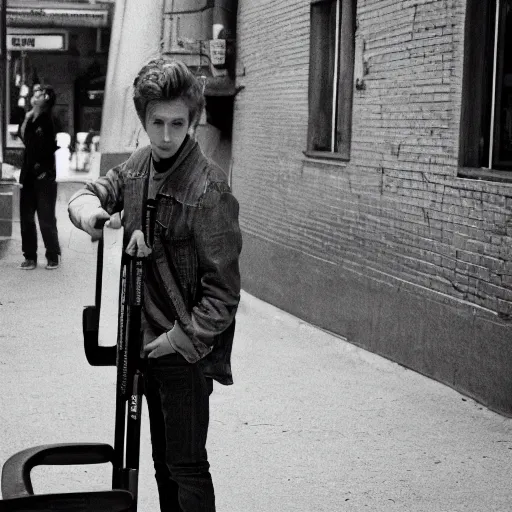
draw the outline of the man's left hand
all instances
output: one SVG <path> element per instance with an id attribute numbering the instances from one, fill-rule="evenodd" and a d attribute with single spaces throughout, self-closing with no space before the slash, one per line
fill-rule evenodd
<path id="1" fill-rule="evenodd" d="M 144 351 L 148 356 L 148 358 L 157 358 L 169 354 L 176 353 L 176 352 L 168 340 L 167 333 L 163 333 L 154 340 L 148 344 L 144 347 Z"/>

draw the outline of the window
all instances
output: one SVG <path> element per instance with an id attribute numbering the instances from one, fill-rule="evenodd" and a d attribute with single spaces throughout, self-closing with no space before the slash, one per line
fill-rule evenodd
<path id="1" fill-rule="evenodd" d="M 317 0 L 311 2 L 309 90 L 309 118 L 307 155 L 319 157 L 349 159 L 351 134 L 355 33 L 356 0 Z"/>
<path id="2" fill-rule="evenodd" d="M 498 170 L 512 170 L 512 0 L 490 0 L 486 2 L 479 0 L 468 0 L 467 7 L 465 33 L 465 48 L 460 139 L 460 165 L 466 167 L 474 167 Z"/>

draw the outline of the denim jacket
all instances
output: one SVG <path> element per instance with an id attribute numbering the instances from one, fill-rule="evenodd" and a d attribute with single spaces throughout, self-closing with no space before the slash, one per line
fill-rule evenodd
<path id="1" fill-rule="evenodd" d="M 179 325 L 187 335 L 192 345 L 187 360 L 192 363 L 199 361 L 206 375 L 224 384 L 232 384 L 230 357 L 234 335 L 235 317 L 240 297 L 239 257 L 242 245 L 241 234 L 238 223 L 238 202 L 232 194 L 223 171 L 205 158 L 195 140 L 190 139 L 181 152 L 170 175 L 162 185 L 156 197 L 156 208 L 152 254 L 166 290 L 177 312 Z M 151 159 L 150 146 L 137 150 L 127 161 L 112 169 L 105 175 L 78 192 L 70 199 L 69 210 L 71 221 L 80 228 L 80 214 L 73 206 L 73 201 L 81 196 L 91 194 L 98 198 L 102 207 L 110 214 L 124 210 L 124 240 L 125 246 L 136 229 L 142 230 L 144 197 Z M 176 307 L 175 295 L 180 295 L 185 308 Z"/>

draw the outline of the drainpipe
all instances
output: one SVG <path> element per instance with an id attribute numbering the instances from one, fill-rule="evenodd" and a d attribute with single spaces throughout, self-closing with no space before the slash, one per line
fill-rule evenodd
<path id="1" fill-rule="evenodd" d="M 7 114 L 5 110 L 6 100 L 6 50 L 6 0 L 0 0 L 0 64 L 2 72 L 0 74 L 0 120 L 1 118 L 0 127 L 0 179 L 2 176 L 2 164 L 4 160 L 4 150 L 6 143 L 6 133 Z"/>

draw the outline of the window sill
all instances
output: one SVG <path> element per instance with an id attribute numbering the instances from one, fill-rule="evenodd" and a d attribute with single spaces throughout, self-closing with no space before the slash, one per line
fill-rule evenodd
<path id="1" fill-rule="evenodd" d="M 350 159 L 350 158 L 340 153 L 336 153 L 319 151 L 303 151 L 303 154 L 310 159 L 324 160 L 347 163 Z"/>
<path id="2" fill-rule="evenodd" d="M 471 168 L 463 167 L 458 169 L 457 177 L 462 178 L 496 182 L 508 183 L 512 184 L 512 170 L 508 171 L 503 171 L 491 169 L 481 168 Z"/>

